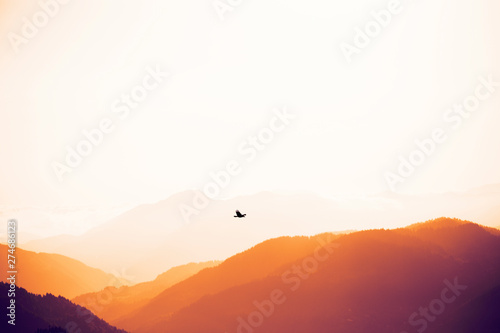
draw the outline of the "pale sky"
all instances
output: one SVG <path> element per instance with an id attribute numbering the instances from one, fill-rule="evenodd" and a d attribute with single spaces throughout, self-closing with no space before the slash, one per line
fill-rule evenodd
<path id="1" fill-rule="evenodd" d="M 159 200 L 179 191 L 204 187 L 210 172 L 221 170 L 230 160 L 238 160 L 242 170 L 221 193 L 221 198 L 274 189 L 316 192 L 321 195 L 377 193 L 390 190 L 383 176 L 398 169 L 398 155 L 408 156 L 416 147 L 413 140 L 429 138 L 434 128 L 443 128 L 449 137 L 398 189 L 402 194 L 457 191 L 487 184 L 500 183 L 500 130 L 500 87 L 456 130 L 442 120 L 446 110 L 475 92 L 479 77 L 491 75 L 499 82 L 500 2 L 492 0 L 462 1 L 431 0 L 403 1 L 401 12 L 348 64 L 340 49 L 341 42 L 352 43 L 356 29 L 373 20 L 369 12 L 386 8 L 389 1 L 273 0 L 245 0 L 221 21 L 210 0 L 156 1 L 68 1 L 16 54 L 9 40 L 9 31 L 21 35 L 25 17 L 30 19 L 41 10 L 36 1 L 0 1 L 0 142 L 0 204 L 5 205 L 77 205 L 134 203 Z M 96 128 L 104 117 L 112 120 L 115 127 L 82 163 L 59 182 L 51 166 L 54 161 L 64 163 L 67 145 L 74 148 L 84 137 L 81 131 Z M 273 109 L 285 106 L 296 116 L 250 163 L 237 150 L 247 137 L 259 133 L 274 117 Z M 149 68 L 158 67 L 171 74 L 124 119 L 112 112 L 113 102 L 142 82 Z"/>

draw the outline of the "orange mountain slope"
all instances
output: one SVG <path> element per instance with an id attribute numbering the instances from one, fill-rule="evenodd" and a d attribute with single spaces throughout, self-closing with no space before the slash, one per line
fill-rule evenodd
<path id="1" fill-rule="evenodd" d="M 18 272 L 16 280 L 16 284 L 24 288 L 30 293 L 39 294 L 50 293 L 57 296 L 59 295 L 69 299 L 84 293 L 93 292 L 100 290 L 109 285 L 123 285 L 124 281 L 112 275 L 95 268 L 90 267 L 78 261 L 58 254 L 38 253 L 27 251 L 17 248 L 15 252 L 16 268 Z M 0 244 L 0 256 L 7 259 L 7 245 Z M 5 270 L 2 276 L 2 282 L 7 282 Z"/>
<path id="2" fill-rule="evenodd" d="M 172 268 L 166 272 L 159 275 L 155 280 L 141 283 L 131 286 L 122 286 L 118 288 L 111 286 L 104 289 L 98 292 L 84 294 L 76 297 L 72 301 L 91 310 L 92 312 L 108 322 L 139 308 L 144 305 L 151 299 L 169 287 L 184 280 L 206 268 L 217 266 L 221 262 L 217 261 L 213 261 L 202 263 L 192 263 Z"/>
<path id="3" fill-rule="evenodd" d="M 206 270 L 166 290 L 140 309 L 114 322 L 115 326 L 135 332 L 237 332 L 242 333 L 263 332 L 360 332 L 369 331 L 378 332 L 423 329 L 424 325 L 428 332 L 450 332 L 449 327 L 455 319 L 453 315 L 468 302 L 488 294 L 500 284 L 500 238 L 481 226 L 470 223 L 447 219 L 428 223 L 426 227 L 391 230 L 374 230 L 358 232 L 340 237 L 334 241 L 339 247 L 330 247 L 331 253 L 323 250 L 320 262 L 314 253 L 319 241 L 305 237 L 287 237 L 270 240 L 227 260 L 217 267 Z M 427 307 L 431 304 L 446 305 L 446 312 L 441 316 L 434 315 L 430 321 L 417 312 L 422 307 Z M 450 304 L 431 302 L 442 297 L 443 291 L 450 284 L 455 284 L 456 300 Z M 447 292 L 448 301 L 454 295 Z M 437 317 L 442 321 L 434 326 Z"/>
<path id="4" fill-rule="evenodd" d="M 228 259 L 217 267 L 206 269 L 188 279 L 169 288 L 150 301 L 147 305 L 125 317 L 111 322 L 120 327 L 124 327 L 128 330 L 137 330 L 144 326 L 144 320 L 140 320 L 141 317 L 154 321 L 173 315 L 177 311 L 207 295 L 214 294 L 226 289 L 264 278 L 277 268 L 296 259 L 313 252 L 324 244 L 339 236 L 324 234 L 313 237 L 282 237 L 263 242 L 252 248 Z"/>

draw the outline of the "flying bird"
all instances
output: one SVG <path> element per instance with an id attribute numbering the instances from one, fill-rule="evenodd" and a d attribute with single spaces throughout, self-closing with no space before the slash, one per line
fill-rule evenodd
<path id="1" fill-rule="evenodd" d="M 236 210 L 236 215 L 234 217 L 239 218 L 243 218 L 247 215 L 245 214 L 240 214 L 242 213 L 238 210 Z"/>

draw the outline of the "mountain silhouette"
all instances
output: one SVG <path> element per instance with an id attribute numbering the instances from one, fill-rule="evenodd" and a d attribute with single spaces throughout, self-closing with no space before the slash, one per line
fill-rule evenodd
<path id="1" fill-rule="evenodd" d="M 59 333 L 64 332 L 109 333 L 126 333 L 125 331 L 117 329 L 94 315 L 88 310 L 80 306 L 74 304 L 62 296 L 57 297 L 50 294 L 38 295 L 27 292 L 24 288 L 17 287 L 15 293 L 15 298 L 8 298 L 9 285 L 2 282 L 0 284 L 0 303 L 3 305 L 9 304 L 10 299 L 15 299 L 15 326 L 8 324 L 6 318 L 2 318 L 0 325 L 0 331 L 5 332 L 45 332 L 50 333 L 55 332 Z"/>

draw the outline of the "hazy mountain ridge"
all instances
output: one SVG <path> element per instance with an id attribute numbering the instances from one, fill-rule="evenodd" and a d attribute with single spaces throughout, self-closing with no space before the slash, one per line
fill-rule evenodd
<path id="1" fill-rule="evenodd" d="M 358 229 L 395 228 L 419 221 L 425 221 L 442 215 L 457 216 L 491 225 L 497 225 L 496 212 L 500 212 L 500 184 L 458 193 L 435 194 L 427 197 L 404 195 L 390 192 L 381 194 L 347 199 L 337 198 L 326 198 L 309 194 L 298 194 L 265 192 L 223 200 L 210 201 L 208 207 L 199 211 L 199 215 L 192 215 L 190 221 L 184 221 L 179 210 L 182 205 L 190 205 L 197 192 L 191 191 L 181 192 L 157 203 L 141 205 L 118 216 L 81 236 L 71 237 L 56 237 L 28 242 L 22 246 L 29 250 L 59 253 L 80 260 L 86 264 L 109 272 L 125 270 L 138 281 L 148 281 L 170 268 L 189 262 L 202 262 L 212 260 L 223 260 L 267 239 L 283 236 L 312 235 L 331 230 L 352 230 L 355 225 Z M 234 221 L 233 214 L 236 208 L 248 214 L 245 221 Z M 109 234 L 116 236 L 110 240 Z M 84 247 L 88 251 L 78 251 Z M 163 253 L 170 253 L 167 258 Z M 137 245 L 130 247 L 131 242 Z"/>
<path id="2" fill-rule="evenodd" d="M 16 284 L 35 294 L 41 294 L 50 293 L 56 295 L 60 295 L 68 298 L 72 298 L 83 293 L 97 291 L 107 286 L 112 285 L 118 286 L 124 284 L 126 281 L 115 276 L 104 272 L 96 268 L 90 267 L 74 259 L 59 254 L 37 253 L 17 248 L 14 254 L 16 258 L 16 268 L 21 273 L 17 275 Z M 0 254 L 7 259 L 7 251 L 8 247 L 5 245 L 0 245 Z M 7 282 L 5 274 L 2 279 L 2 282 Z"/>
<path id="3" fill-rule="evenodd" d="M 175 267 L 159 275 L 155 280 L 136 284 L 132 286 L 112 287 L 108 287 L 98 292 L 84 294 L 76 297 L 71 300 L 75 303 L 88 308 L 95 314 L 109 322 L 130 312 L 146 304 L 149 300 L 153 298 L 169 287 L 178 283 L 206 268 L 217 266 L 220 262 L 215 261 L 203 263 L 192 263 Z"/>

